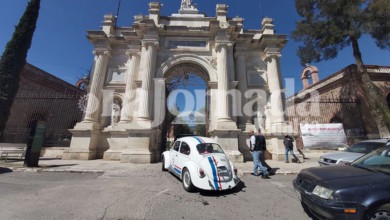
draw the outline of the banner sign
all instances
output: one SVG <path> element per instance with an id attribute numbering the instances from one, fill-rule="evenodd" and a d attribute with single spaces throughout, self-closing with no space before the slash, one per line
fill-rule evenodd
<path id="1" fill-rule="evenodd" d="M 342 123 L 333 123 L 331 124 L 300 124 L 300 128 L 302 137 L 303 145 L 305 147 L 312 147 L 331 148 L 335 148 L 347 143 L 345 134 Z"/>

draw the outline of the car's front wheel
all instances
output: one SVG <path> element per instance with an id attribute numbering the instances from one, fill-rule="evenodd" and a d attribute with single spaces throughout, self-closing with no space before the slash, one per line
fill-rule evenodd
<path id="1" fill-rule="evenodd" d="M 383 205 L 378 208 L 373 209 L 373 211 L 369 213 L 368 218 L 366 219 L 371 220 L 390 220 L 390 204 L 385 204 L 387 205 Z"/>
<path id="2" fill-rule="evenodd" d="M 188 191 L 186 192 L 190 192 L 194 191 L 195 187 L 192 182 L 190 173 L 188 169 L 186 167 L 183 171 L 182 178 L 182 182 L 184 190 Z"/>

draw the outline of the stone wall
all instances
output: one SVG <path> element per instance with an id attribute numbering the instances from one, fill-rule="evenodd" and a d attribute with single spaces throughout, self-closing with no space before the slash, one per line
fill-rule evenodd
<path id="1" fill-rule="evenodd" d="M 83 112 L 79 106 L 79 101 L 85 92 L 29 64 L 27 64 L 21 76 L 19 90 L 13 104 L 4 134 L 0 141 L 10 143 L 26 143 L 32 126 L 38 120 L 44 121 L 46 125 L 45 140 L 44 145 L 49 146 L 69 146 L 71 134 L 68 130 L 74 127 L 77 122 L 81 121 Z"/>
<path id="2" fill-rule="evenodd" d="M 348 139 L 349 144 L 350 144 L 362 139 L 373 138 L 379 138 L 379 132 L 375 121 L 371 114 L 368 104 L 368 99 L 358 78 L 356 72 L 356 65 L 351 65 L 334 74 L 288 98 L 286 106 L 287 119 L 293 126 L 295 131 L 299 133 L 299 123 L 342 123 Z M 390 71 L 379 71 L 388 67 L 371 66 L 367 66 L 371 79 L 380 91 L 384 94 L 384 102 L 386 98 L 390 91 Z M 301 146 L 302 144 L 299 136 L 297 142 Z"/>

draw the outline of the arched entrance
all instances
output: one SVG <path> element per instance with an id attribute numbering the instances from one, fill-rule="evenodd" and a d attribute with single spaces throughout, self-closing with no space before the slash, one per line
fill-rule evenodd
<path id="1" fill-rule="evenodd" d="M 207 136 L 209 127 L 208 125 L 209 117 L 210 101 L 208 92 L 209 88 L 208 84 L 210 78 L 206 70 L 202 66 L 189 62 L 178 64 L 172 67 L 164 74 L 166 90 L 165 109 L 166 114 L 165 115 L 164 121 L 161 126 L 161 152 L 165 150 L 172 142 L 175 136 L 181 134 L 195 134 L 203 136 Z"/>

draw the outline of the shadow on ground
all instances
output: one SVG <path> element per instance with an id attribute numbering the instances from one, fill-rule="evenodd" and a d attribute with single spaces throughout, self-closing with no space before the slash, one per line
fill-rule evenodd
<path id="1" fill-rule="evenodd" d="M 37 167 L 42 168 L 52 168 L 61 167 L 74 166 L 79 164 L 62 164 L 60 165 L 40 165 Z"/>
<path id="2" fill-rule="evenodd" d="M 0 174 L 9 173 L 14 171 L 8 168 L 0 167 Z"/>
<path id="3" fill-rule="evenodd" d="M 197 189 L 193 192 L 188 192 L 191 193 L 198 193 L 203 196 L 216 197 L 222 196 L 226 196 L 231 194 L 235 194 L 242 191 L 244 192 L 244 188 L 246 188 L 245 183 L 241 180 L 234 188 L 229 190 L 219 191 L 203 190 Z M 169 173 L 181 182 L 180 178 L 173 174 L 169 172 Z"/>
<path id="4" fill-rule="evenodd" d="M 277 170 L 281 169 L 277 167 L 275 168 L 271 168 L 270 172 L 269 170 L 269 175 L 275 175 Z"/>
<path id="5" fill-rule="evenodd" d="M 200 190 L 198 191 L 200 195 L 210 197 L 218 197 L 222 196 L 233 195 L 242 191 L 243 192 L 245 192 L 245 190 L 244 190 L 246 187 L 244 182 L 242 181 L 240 181 L 235 188 L 228 190 L 220 191 L 216 191 Z"/>

